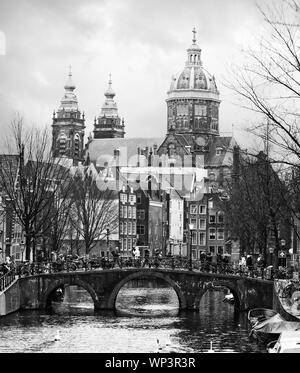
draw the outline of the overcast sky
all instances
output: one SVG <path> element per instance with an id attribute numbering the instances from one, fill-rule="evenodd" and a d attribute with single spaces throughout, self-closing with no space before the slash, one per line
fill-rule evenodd
<path id="1" fill-rule="evenodd" d="M 164 136 L 166 132 L 166 95 L 173 74 L 183 69 L 186 59 L 186 50 L 191 44 L 193 27 L 197 28 L 197 43 L 201 47 L 204 67 L 215 76 L 221 94 L 220 121 L 220 132 L 231 132 L 234 123 L 234 135 L 243 146 L 247 146 L 247 137 L 242 131 L 252 120 L 252 114 L 233 104 L 236 100 L 229 90 L 222 85 L 229 65 L 240 60 L 243 47 L 247 46 L 254 33 L 260 29 L 261 17 L 257 10 L 255 0 L 58 0 L 0 0 L 0 101 L 0 124 L 3 129 L 18 111 L 30 123 L 51 126 L 52 113 L 60 104 L 68 71 L 68 65 L 72 65 L 73 77 L 80 108 L 86 115 L 87 134 L 93 130 L 93 118 L 99 114 L 103 102 L 109 74 L 111 74 L 120 116 L 125 118 L 126 137 L 139 137 Z"/>

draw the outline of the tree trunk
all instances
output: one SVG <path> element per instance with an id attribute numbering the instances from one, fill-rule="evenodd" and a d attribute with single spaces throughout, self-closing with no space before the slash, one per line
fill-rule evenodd
<path id="1" fill-rule="evenodd" d="M 25 260 L 28 261 L 30 260 L 31 244 L 31 238 L 30 234 L 26 232 L 25 235 Z"/>

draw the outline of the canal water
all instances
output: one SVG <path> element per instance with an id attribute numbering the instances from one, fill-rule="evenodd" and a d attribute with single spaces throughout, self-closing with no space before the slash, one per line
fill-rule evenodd
<path id="1" fill-rule="evenodd" d="M 172 352 L 188 352 L 192 353 L 205 352 L 210 348 L 210 341 L 215 352 L 266 352 L 265 347 L 250 339 L 249 334 L 250 330 L 247 321 L 247 314 L 237 312 L 232 304 L 223 302 L 224 296 L 224 291 L 208 291 L 201 300 L 199 312 L 184 312 L 178 310 L 178 299 L 175 291 L 161 284 L 155 284 L 149 288 L 140 284 L 131 283 L 122 288 L 118 295 L 116 305 L 117 311 L 94 311 L 92 299 L 84 289 L 73 286 L 66 288 L 63 302 L 52 302 L 52 308 L 48 311 L 20 311 L 0 318 L 0 352 L 49 352 L 61 353 L 65 352 L 82 353 L 86 352 L 109 353 L 149 353 L 157 351 L 157 339 L 161 345 L 168 343 Z M 60 337 L 59 341 L 54 340 L 58 330 Z"/>

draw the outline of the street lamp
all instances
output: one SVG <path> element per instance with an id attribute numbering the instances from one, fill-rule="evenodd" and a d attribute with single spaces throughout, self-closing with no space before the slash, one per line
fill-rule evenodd
<path id="1" fill-rule="evenodd" d="M 109 238 L 110 230 L 108 226 L 107 226 L 106 230 L 107 234 L 107 256 L 109 256 Z"/>
<path id="2" fill-rule="evenodd" d="M 187 225 L 189 226 L 189 271 L 192 271 L 192 230 L 194 227 L 194 225 L 192 224 Z"/>

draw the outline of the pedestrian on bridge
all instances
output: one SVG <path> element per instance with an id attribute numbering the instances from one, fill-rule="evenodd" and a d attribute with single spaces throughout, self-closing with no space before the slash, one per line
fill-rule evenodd
<path id="1" fill-rule="evenodd" d="M 143 266 L 148 265 L 149 267 L 150 268 L 151 268 L 150 255 L 149 250 L 145 250 L 144 255 L 144 261 L 142 267 L 145 267 Z"/>

